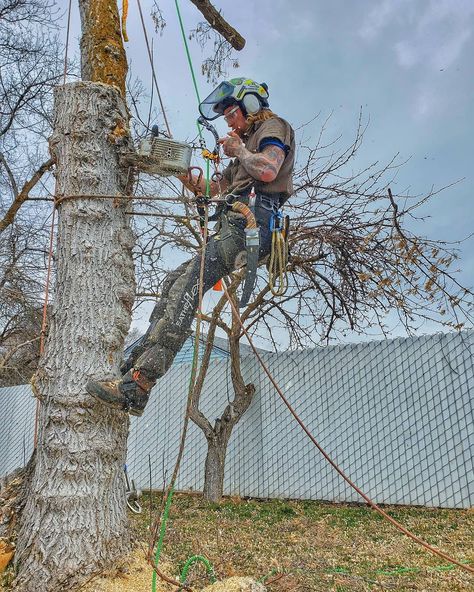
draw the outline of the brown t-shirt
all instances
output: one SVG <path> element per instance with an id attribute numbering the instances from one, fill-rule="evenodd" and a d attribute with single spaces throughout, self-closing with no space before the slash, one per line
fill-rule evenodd
<path id="1" fill-rule="evenodd" d="M 238 193 L 254 185 L 256 192 L 260 191 L 267 194 L 281 193 L 284 200 L 289 197 L 293 192 L 292 178 L 295 155 L 295 145 L 294 132 L 289 123 L 277 116 L 261 122 L 255 122 L 242 139 L 248 151 L 255 153 L 259 152 L 259 148 L 262 141 L 267 138 L 275 138 L 281 141 L 286 147 L 286 156 L 276 178 L 272 181 L 267 183 L 254 179 L 245 169 L 236 158 L 227 166 L 223 173 L 224 179 L 230 183 L 226 192 L 230 193 L 234 192 Z"/>

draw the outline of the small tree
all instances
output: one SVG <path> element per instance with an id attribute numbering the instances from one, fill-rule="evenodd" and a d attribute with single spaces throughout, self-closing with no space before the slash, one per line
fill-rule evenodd
<path id="1" fill-rule="evenodd" d="M 208 446 L 205 465 L 204 496 L 216 502 L 222 496 L 226 450 L 232 431 L 251 403 L 255 390 L 252 384 L 246 384 L 240 370 L 239 342 L 243 336 L 241 321 L 249 333 L 267 341 L 273 350 L 279 350 L 281 335 L 286 335 L 285 346 L 292 348 L 305 347 L 330 340 L 338 331 L 364 332 L 375 326 L 387 335 L 386 316 L 394 313 L 407 333 L 414 331 L 425 319 L 458 330 L 472 320 L 473 293 L 460 285 L 450 268 L 458 255 L 454 246 L 435 239 L 426 238 L 410 230 L 409 224 L 419 208 L 435 199 L 436 191 L 421 197 L 393 194 L 389 187 L 399 167 L 395 159 L 383 166 L 374 164 L 356 174 L 346 174 L 363 142 L 364 128 L 359 118 L 355 139 L 349 147 L 340 149 L 331 141 L 325 143 L 326 125 L 322 126 L 317 142 L 311 146 L 300 146 L 300 163 L 294 174 L 295 192 L 286 209 L 291 213 L 290 256 L 288 265 L 289 289 L 282 298 L 275 298 L 269 289 L 265 267 L 261 268 L 254 299 L 241 314 L 240 322 L 231 312 L 224 294 L 210 315 L 200 317 L 208 322 L 208 341 L 195 391 L 191 417 L 204 433 Z M 234 399 L 225 406 L 220 417 L 212 424 L 199 409 L 200 396 L 209 362 L 216 327 L 225 333 L 229 341 Z M 171 214 L 158 220 L 162 241 L 189 253 L 201 248 L 200 233 Z M 156 259 L 148 259 L 150 241 L 155 223 L 149 221 L 142 227 L 140 261 L 149 265 L 141 281 L 151 277 L 150 269 L 163 278 L 167 271 L 156 266 Z M 240 282 L 241 274 L 235 273 L 227 291 L 233 299 Z M 154 210 L 161 211 L 158 203 Z"/>

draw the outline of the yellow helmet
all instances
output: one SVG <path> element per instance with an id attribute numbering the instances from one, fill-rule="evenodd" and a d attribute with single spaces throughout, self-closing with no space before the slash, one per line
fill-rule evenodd
<path id="1" fill-rule="evenodd" d="M 211 93 L 209 96 L 200 103 L 199 110 L 202 116 L 209 121 L 215 119 L 223 114 L 225 109 L 230 106 L 236 104 L 241 108 L 245 115 L 251 115 L 260 111 L 261 109 L 270 107 L 267 100 L 269 96 L 268 87 L 265 83 L 260 84 L 251 79 L 245 78 L 235 78 L 228 81 L 221 82 Z"/>

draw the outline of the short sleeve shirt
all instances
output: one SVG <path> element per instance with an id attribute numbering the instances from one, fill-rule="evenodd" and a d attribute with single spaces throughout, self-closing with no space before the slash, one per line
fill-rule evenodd
<path id="1" fill-rule="evenodd" d="M 254 179 L 240 163 L 238 158 L 234 159 L 222 173 L 229 184 L 227 191 L 230 193 L 234 192 L 238 193 L 252 186 L 258 191 L 268 194 L 281 194 L 284 199 L 288 198 L 293 192 L 293 186 L 292 179 L 295 155 L 295 145 L 294 132 L 289 123 L 277 116 L 261 122 L 255 122 L 242 139 L 246 147 L 250 152 L 257 153 L 263 140 L 273 138 L 279 140 L 285 147 L 286 156 L 276 178 L 272 181 L 267 183 Z"/>

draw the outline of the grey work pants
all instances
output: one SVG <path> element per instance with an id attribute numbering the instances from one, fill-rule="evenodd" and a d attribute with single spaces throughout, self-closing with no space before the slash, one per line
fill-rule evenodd
<path id="1" fill-rule="evenodd" d="M 150 319 L 150 324 L 141 344 L 134 349 L 122 369 L 125 372 L 133 367 L 151 381 L 155 381 L 166 373 L 187 338 L 191 333 L 190 328 L 198 306 L 201 254 L 180 266 L 169 274 L 164 283 L 160 299 L 155 306 Z M 242 255 L 245 251 L 245 218 L 230 212 L 227 216 L 229 232 L 225 233 L 222 225 L 217 234 L 211 237 L 206 247 L 204 268 L 203 293 L 210 289 L 219 280 L 233 271 L 242 260 Z M 260 242 L 259 257 L 260 261 L 270 253 L 271 245 L 270 221 L 275 208 L 267 201 L 258 200 L 255 210 L 255 214 L 260 230 Z"/>

